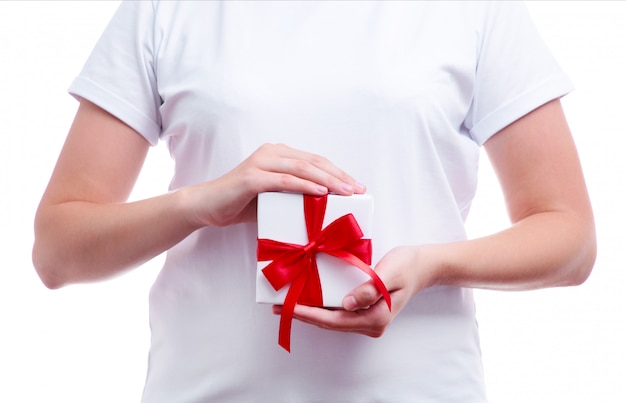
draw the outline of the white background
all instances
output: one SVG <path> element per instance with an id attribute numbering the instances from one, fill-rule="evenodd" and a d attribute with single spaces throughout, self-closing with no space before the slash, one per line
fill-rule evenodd
<path id="1" fill-rule="evenodd" d="M 0 402 L 138 402 L 145 374 L 149 336 L 146 304 L 149 287 L 161 263 L 162 256 L 132 273 L 104 283 L 68 287 L 55 291 L 46 290 L 37 278 L 30 261 L 33 215 L 78 104 L 65 92 L 116 7 L 118 2 L 0 2 L 0 257 Z M 479 318 L 488 391 L 492 402 L 626 402 L 626 273 L 624 269 L 626 184 L 625 129 L 626 101 L 626 2 L 563 2 L 529 2 L 529 8 L 550 47 L 578 88 L 563 101 L 581 156 L 597 219 L 599 253 L 595 269 L 589 280 L 581 287 L 518 293 L 476 291 Z M 503 229 L 508 223 L 497 184 L 485 158 L 482 163 L 479 192 L 467 227 L 472 237 Z M 162 144 L 151 152 L 133 199 L 166 191 L 171 164 Z"/>

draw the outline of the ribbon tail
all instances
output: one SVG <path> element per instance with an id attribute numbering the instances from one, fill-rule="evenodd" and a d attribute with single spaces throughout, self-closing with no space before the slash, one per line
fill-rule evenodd
<path id="1" fill-rule="evenodd" d="M 307 274 L 306 286 L 303 289 L 299 295 L 297 303 L 310 306 L 321 307 L 323 304 L 323 296 L 321 282 L 319 275 L 316 258 L 309 258 Z"/>
<path id="2" fill-rule="evenodd" d="M 294 279 L 288 291 L 282 308 L 279 327 L 278 344 L 288 352 L 290 352 L 290 339 L 294 308 L 306 283 L 307 275 L 304 273 Z"/>
<path id="3" fill-rule="evenodd" d="M 328 254 L 340 258 L 349 263 L 357 267 L 363 271 L 371 277 L 373 281 L 375 286 L 382 295 L 388 307 L 389 311 L 391 311 L 391 298 L 389 293 L 386 287 L 380 278 L 372 268 L 361 260 L 355 256 L 343 250 L 336 250 L 332 251 L 324 251 Z"/>

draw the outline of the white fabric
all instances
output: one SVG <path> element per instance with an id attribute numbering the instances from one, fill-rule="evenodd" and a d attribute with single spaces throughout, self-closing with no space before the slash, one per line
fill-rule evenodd
<path id="1" fill-rule="evenodd" d="M 165 139 L 176 162 L 172 189 L 224 175 L 264 142 L 282 143 L 325 156 L 367 185 L 376 202 L 373 233 L 374 263 L 395 245 L 458 241 L 465 238 L 464 221 L 475 193 L 479 146 L 500 129 L 544 103 L 571 91 L 571 85 L 543 44 L 522 5 L 516 3 L 336 2 L 233 2 L 124 2 L 69 91 L 75 96 L 89 99 L 123 120 L 153 144 Z M 325 331 L 294 322 L 291 355 L 276 345 L 278 320 L 267 305 L 255 304 L 255 224 L 198 230 L 170 251 L 150 297 L 152 340 L 144 402 L 486 402 L 472 290 L 438 286 L 418 294 L 379 339 Z"/>

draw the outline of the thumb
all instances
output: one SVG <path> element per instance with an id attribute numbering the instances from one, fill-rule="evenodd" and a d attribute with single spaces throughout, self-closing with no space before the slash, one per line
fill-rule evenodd
<path id="1" fill-rule="evenodd" d="M 372 281 L 368 281 L 349 292 L 344 298 L 342 302 L 343 309 L 350 311 L 355 311 L 368 308 L 376 303 L 382 296 Z"/>

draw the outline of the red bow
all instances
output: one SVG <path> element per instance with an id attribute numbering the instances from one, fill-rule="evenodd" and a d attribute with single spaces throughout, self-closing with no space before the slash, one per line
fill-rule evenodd
<path id="1" fill-rule="evenodd" d="M 285 299 L 281 315 L 278 344 L 290 352 L 290 334 L 294 308 L 297 303 L 313 306 L 322 306 L 323 302 L 321 285 L 315 255 L 320 252 L 340 258 L 357 267 L 369 275 L 373 280 L 376 287 L 382 294 L 391 311 L 391 298 L 384 284 L 371 267 L 371 240 L 362 238 L 363 234 L 353 214 L 347 214 L 337 219 L 323 229 L 322 228 L 328 196 L 318 197 L 305 195 L 303 198 L 305 219 L 309 243 L 305 245 L 300 245 L 265 239 L 258 239 L 257 261 L 273 261 L 261 271 L 276 291 L 291 283 Z"/>

